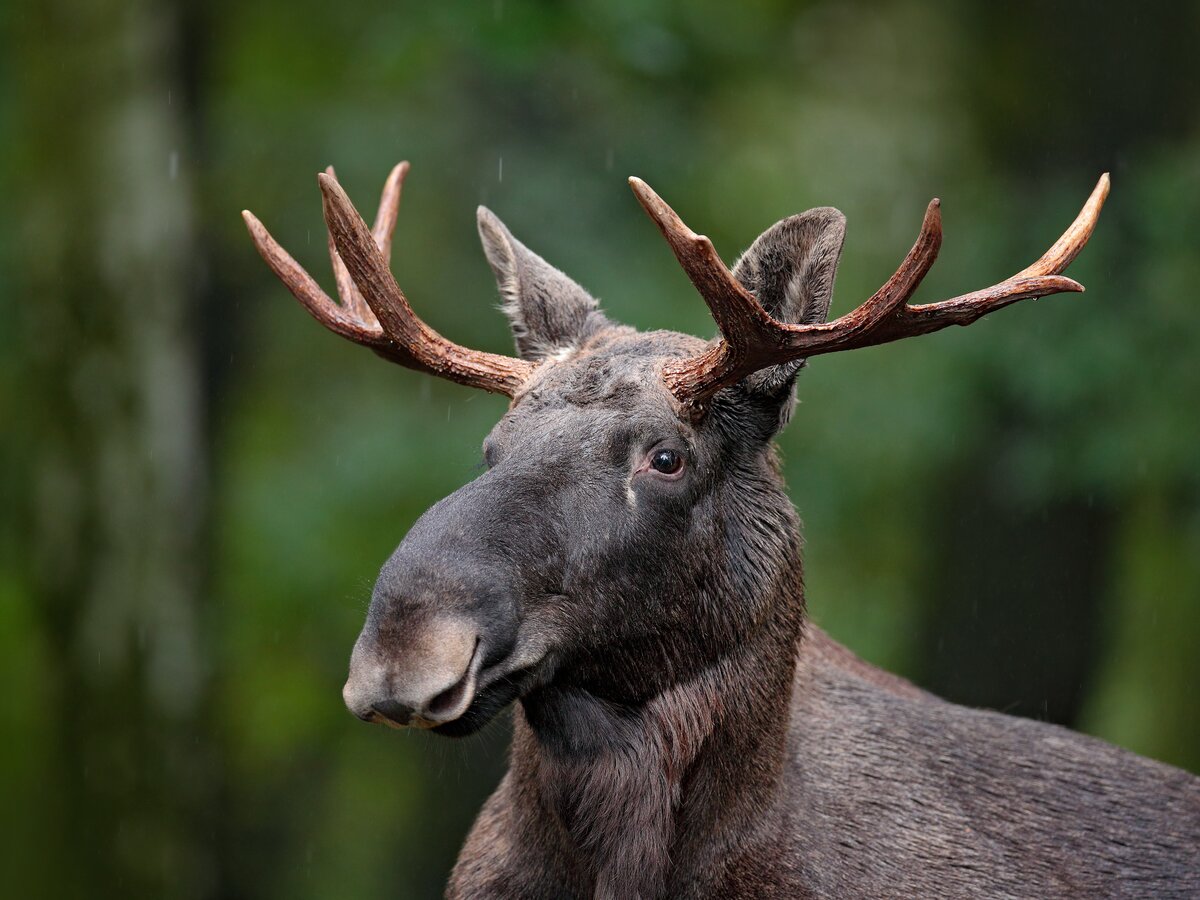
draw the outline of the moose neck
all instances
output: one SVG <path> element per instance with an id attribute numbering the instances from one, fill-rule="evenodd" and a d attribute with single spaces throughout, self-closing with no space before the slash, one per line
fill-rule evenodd
<path id="1" fill-rule="evenodd" d="M 597 897 L 657 897 L 676 879 L 717 882 L 723 877 L 721 865 L 736 865 L 737 858 L 770 840 L 778 824 L 774 806 L 784 763 L 792 681 L 803 616 L 802 588 L 797 546 L 795 564 L 769 587 L 768 618 L 737 649 L 696 674 L 636 703 L 613 702 L 581 687 L 548 686 L 525 698 L 516 716 L 511 775 L 533 819 L 550 820 L 539 827 L 557 855 Z"/>

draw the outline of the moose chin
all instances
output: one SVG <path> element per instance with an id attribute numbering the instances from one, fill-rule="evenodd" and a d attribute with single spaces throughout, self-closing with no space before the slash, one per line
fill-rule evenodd
<path id="1" fill-rule="evenodd" d="M 1200 897 L 1200 778 L 1052 725 L 952 705 L 861 661 L 806 621 L 799 522 L 779 472 L 773 438 L 792 416 L 796 380 L 807 359 L 965 325 L 1019 300 L 1083 289 L 1062 273 L 1090 238 L 1110 183 L 1104 175 L 1073 224 L 1038 261 L 998 284 L 938 302 L 910 305 L 942 242 L 939 202 L 930 203 L 915 243 L 891 279 L 853 311 L 827 322 L 845 220 L 835 208 L 813 209 L 780 221 L 760 236 L 731 268 L 640 179 L 632 189 L 710 309 L 720 332 L 711 342 L 668 331 L 642 333 L 609 320 L 586 290 L 522 245 L 490 211 L 478 210 L 479 232 L 515 336 L 516 357 L 467 350 L 419 320 L 388 269 L 392 235 L 408 164 L 400 163 L 387 180 L 374 228 L 369 230 L 330 170 L 319 177 L 340 303 L 333 301 L 248 212 L 244 216 L 259 253 L 306 309 L 328 329 L 404 366 L 508 397 L 512 404 L 483 443 L 486 472 L 432 507 L 413 526 L 381 571 L 344 688 L 346 706 L 365 721 L 467 736 L 515 701 L 511 765 L 468 836 L 446 891 L 451 898 Z"/>

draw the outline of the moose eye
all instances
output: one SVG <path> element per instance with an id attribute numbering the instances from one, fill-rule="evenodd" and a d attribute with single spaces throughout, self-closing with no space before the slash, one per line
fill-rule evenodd
<path id="1" fill-rule="evenodd" d="M 651 468 L 664 475 L 673 475 L 679 473 L 683 467 L 684 461 L 682 455 L 673 449 L 663 448 L 654 452 L 650 461 Z"/>

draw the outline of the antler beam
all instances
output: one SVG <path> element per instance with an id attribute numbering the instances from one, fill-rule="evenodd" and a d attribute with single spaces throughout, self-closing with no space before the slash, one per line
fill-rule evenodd
<path id="1" fill-rule="evenodd" d="M 782 323 L 771 317 L 725 266 L 708 238 L 693 232 L 649 186 L 636 177 L 629 180 L 636 196 L 668 242 L 680 264 L 709 307 L 721 333 L 720 339 L 701 354 L 665 364 L 663 374 L 666 384 L 687 412 L 699 417 L 714 393 L 767 366 L 823 354 L 855 349 L 936 331 L 951 325 L 968 325 L 986 314 L 1023 299 L 1084 290 L 1081 284 L 1060 275 L 1085 245 L 1094 228 L 1110 186 L 1109 174 L 1103 174 L 1075 221 L 1036 263 L 994 286 L 935 303 L 909 307 L 908 302 L 937 257 L 942 237 L 939 200 L 935 199 L 928 206 L 919 236 L 895 274 L 863 304 L 833 322 L 805 325 Z"/>
<path id="2" fill-rule="evenodd" d="M 410 166 L 404 161 L 394 168 L 385 184 L 373 232 L 369 229 L 339 184 L 332 168 L 318 176 L 329 239 L 330 252 L 341 306 L 334 302 L 249 211 L 242 212 L 253 242 L 266 263 L 310 314 L 331 331 L 369 348 L 393 362 L 467 385 L 512 397 L 534 369 L 533 364 L 511 357 L 468 349 L 447 340 L 417 317 L 389 270 L 390 251 L 403 183 Z"/>

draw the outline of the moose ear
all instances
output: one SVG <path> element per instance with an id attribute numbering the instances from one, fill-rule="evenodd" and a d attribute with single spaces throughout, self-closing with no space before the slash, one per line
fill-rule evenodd
<path id="1" fill-rule="evenodd" d="M 791 324 L 812 324 L 826 321 L 845 232 L 845 216 L 837 209 L 825 207 L 812 209 L 780 221 L 758 237 L 734 265 L 733 274 L 746 289 L 752 292 L 765 310 L 777 320 Z M 776 394 L 791 386 L 804 361 L 798 360 L 769 367 L 747 377 L 743 384 L 749 391 Z"/>
<path id="2" fill-rule="evenodd" d="M 485 254 L 495 275 L 502 298 L 502 309 L 509 319 L 518 352 L 522 358 L 536 362 L 577 343 L 604 321 L 597 301 L 578 284 L 517 241 L 508 229 L 490 210 L 480 206 L 477 213 L 478 229 Z"/>

